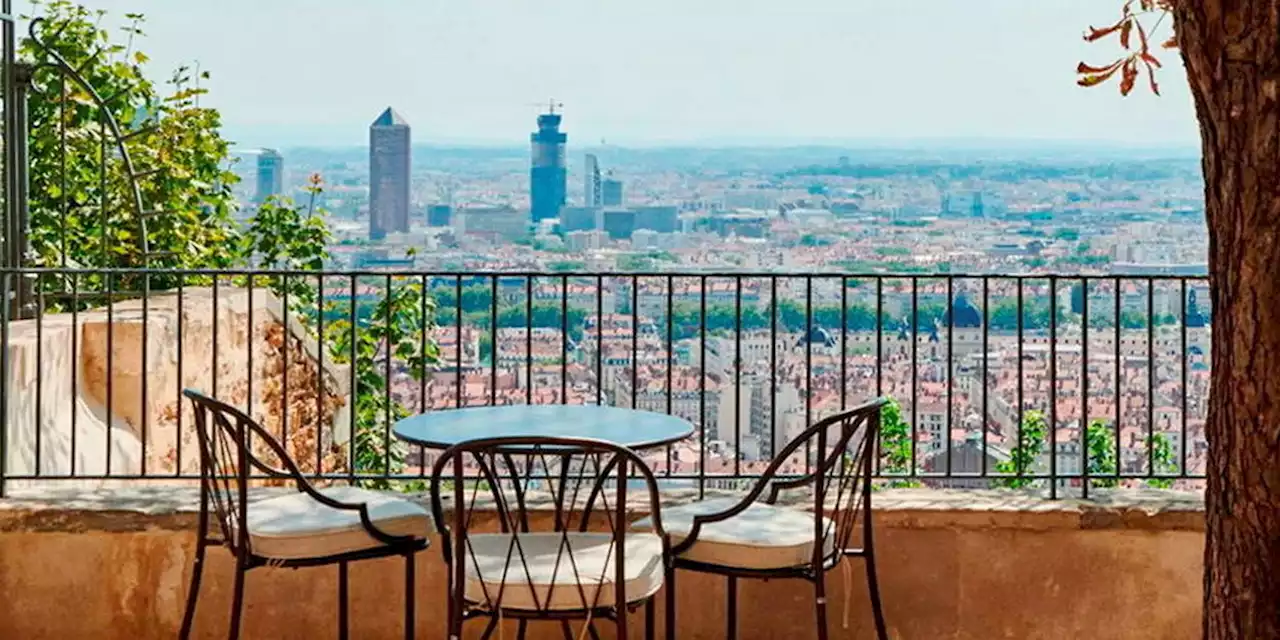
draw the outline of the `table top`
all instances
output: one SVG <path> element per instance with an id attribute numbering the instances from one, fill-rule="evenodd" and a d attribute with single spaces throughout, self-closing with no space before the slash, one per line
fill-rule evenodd
<path id="1" fill-rule="evenodd" d="M 398 439 L 429 448 L 442 449 L 470 440 L 508 437 L 566 437 L 602 440 L 633 449 L 643 449 L 665 445 L 690 437 L 694 429 L 692 424 L 678 417 L 645 411 L 605 406 L 583 405 L 506 405 L 445 410 L 416 415 L 396 422 L 392 430 Z"/>

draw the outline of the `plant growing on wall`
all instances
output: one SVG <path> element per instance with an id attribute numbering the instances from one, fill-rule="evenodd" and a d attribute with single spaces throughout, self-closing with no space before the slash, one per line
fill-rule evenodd
<path id="1" fill-rule="evenodd" d="M 1178 466 L 1173 449 L 1172 441 L 1168 435 L 1157 431 L 1152 436 L 1152 447 L 1153 475 L 1165 475 L 1178 473 Z M 1151 487 L 1165 489 L 1172 488 L 1174 480 L 1170 478 L 1157 478 L 1147 479 L 1146 484 Z"/>
<path id="2" fill-rule="evenodd" d="M 1024 413 L 1017 443 L 1010 451 L 1010 458 L 997 464 L 997 473 L 1012 476 L 993 480 L 994 485 L 1015 489 L 1033 486 L 1036 481 L 1031 478 L 1021 477 L 1034 471 L 1036 465 L 1043 454 L 1049 426 L 1041 411 L 1033 410 Z"/>
<path id="3" fill-rule="evenodd" d="M 1114 431 L 1109 422 L 1099 419 L 1095 419 L 1088 424 L 1086 435 L 1086 447 L 1088 458 L 1088 468 L 1092 486 L 1109 488 L 1118 486 L 1119 482 L 1115 477 L 1104 477 L 1116 475 L 1118 468 L 1117 463 Z"/>
<path id="4" fill-rule="evenodd" d="M 901 407 L 897 399 L 891 399 L 881 410 L 880 441 L 881 472 L 885 475 L 909 475 L 911 471 L 911 464 L 913 457 L 913 445 L 910 426 L 902 417 Z M 918 481 L 908 480 L 894 480 L 889 485 L 893 487 L 910 487 L 919 486 Z"/>
<path id="5" fill-rule="evenodd" d="M 351 315 L 355 300 L 326 300 L 320 309 L 320 277 L 267 273 L 256 278 L 255 286 L 266 286 L 287 302 L 291 311 L 314 336 L 323 329 L 322 344 L 326 347 L 330 361 L 354 367 L 352 452 L 349 471 L 356 475 L 380 476 L 360 480 L 360 484 L 373 488 L 391 488 L 394 483 L 386 478 L 404 473 L 407 449 L 389 435 L 390 424 L 411 414 L 392 394 L 391 385 L 398 376 L 421 382 L 439 353 L 429 337 L 435 318 L 435 303 L 424 294 L 421 282 L 402 278 L 370 276 L 362 284 L 380 288 L 380 296 L 369 313 Z M 245 264 L 276 271 L 319 271 L 330 258 L 326 248 L 332 237 L 325 220 L 328 214 L 315 203 L 323 191 L 323 180 L 317 175 L 309 180 L 307 206 L 297 206 L 288 198 L 270 197 L 248 221 L 240 249 Z M 410 483 L 406 488 L 417 489 L 420 483 Z"/>

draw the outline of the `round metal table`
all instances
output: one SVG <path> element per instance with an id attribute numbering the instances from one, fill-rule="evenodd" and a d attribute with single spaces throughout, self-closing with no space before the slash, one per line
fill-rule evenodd
<path id="1" fill-rule="evenodd" d="M 601 440 L 636 450 L 662 446 L 682 440 L 692 435 L 694 428 L 690 422 L 674 416 L 645 411 L 594 405 L 506 405 L 445 410 L 416 415 L 396 422 L 392 431 L 398 439 L 428 448 L 443 449 L 470 440 L 516 437 L 563 437 Z"/>

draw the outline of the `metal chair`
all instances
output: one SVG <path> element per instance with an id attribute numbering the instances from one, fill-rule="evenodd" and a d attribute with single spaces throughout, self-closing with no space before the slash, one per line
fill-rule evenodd
<path id="1" fill-rule="evenodd" d="M 737 579 L 800 578 L 814 584 L 815 609 L 819 639 L 828 639 L 826 574 L 848 556 L 863 557 L 878 638 L 888 639 L 876 574 L 871 513 L 871 482 L 873 453 L 880 420 L 880 411 L 887 401 L 879 399 L 818 421 L 793 440 L 778 454 L 746 497 L 708 500 L 666 510 L 663 517 L 672 540 L 673 568 L 727 576 L 727 638 L 737 638 Z M 667 639 L 675 638 L 675 571 L 668 577 L 666 609 Z M 778 505 L 779 492 L 794 489 L 809 489 L 808 502 L 792 506 Z M 808 466 L 814 456 L 819 464 L 798 478 L 778 477 L 784 464 Z M 861 547 L 849 548 L 854 529 L 861 527 Z M 634 526 L 643 529 L 652 523 L 642 520 Z"/>
<path id="2" fill-rule="evenodd" d="M 186 640 L 191 634 L 207 547 L 224 544 L 236 558 L 229 639 L 239 638 L 246 572 L 260 566 L 297 568 L 334 564 L 338 566 L 339 638 L 348 638 L 348 562 L 397 555 L 405 557 L 405 638 L 414 638 L 414 554 L 427 548 L 432 527 L 429 513 L 419 505 L 376 492 L 345 486 L 316 489 L 303 475 L 277 440 L 240 410 L 190 389 L 182 393 L 193 403 L 201 457 L 201 482 L 199 524 L 194 563 L 180 638 Z M 269 479 L 291 480 L 299 494 L 250 501 L 248 488 L 253 468 Z M 259 456 L 266 451 L 278 459 L 282 468 L 270 466 Z M 210 528 L 210 502 L 217 522 L 216 531 Z"/>
<path id="3" fill-rule="evenodd" d="M 628 638 L 627 614 L 644 605 L 647 639 L 655 634 L 653 602 L 669 571 L 670 540 L 662 529 L 661 516 L 655 517 L 650 532 L 630 531 L 627 517 L 629 485 L 637 484 L 646 509 L 658 515 L 659 497 L 656 479 L 640 458 L 630 450 L 611 443 L 587 439 L 518 437 L 472 441 L 446 449 L 434 465 L 431 486 L 431 509 L 442 530 L 443 555 L 449 567 L 448 592 L 448 638 L 461 638 L 465 621 L 481 617 L 489 619 L 482 636 L 502 635 L 506 618 L 518 624 L 517 638 L 525 638 L 529 621 L 557 621 L 565 638 L 597 637 L 592 621 L 613 620 L 618 640 Z M 476 514 L 497 512 L 497 525 L 477 530 L 492 519 L 475 520 Z M 547 506 L 541 522 L 531 512 L 534 501 Z M 445 518 L 445 493 L 451 498 L 452 517 Z M 583 622 L 576 636 L 569 622 L 575 619 Z"/>

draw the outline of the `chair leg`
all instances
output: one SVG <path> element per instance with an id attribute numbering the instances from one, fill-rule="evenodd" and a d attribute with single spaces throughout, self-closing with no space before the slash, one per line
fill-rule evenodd
<path id="1" fill-rule="evenodd" d="M 234 581 L 232 607 L 230 626 L 228 636 L 229 640 L 238 640 L 240 633 L 240 629 L 243 605 L 244 586 L 247 569 L 242 566 L 239 560 L 237 560 L 236 572 Z"/>
<path id="2" fill-rule="evenodd" d="M 202 534 L 198 536 L 194 560 L 184 616 L 179 638 L 183 640 L 188 640 L 192 630 L 201 581 L 207 545 Z"/>
<path id="3" fill-rule="evenodd" d="M 887 627 L 882 607 L 882 603 L 879 590 L 874 553 L 869 551 L 864 558 L 869 592 L 877 634 L 878 640 L 888 640 Z"/>
<path id="4" fill-rule="evenodd" d="M 446 613 L 447 617 L 446 628 L 446 636 L 447 640 L 451 640 L 461 637 L 461 625 L 456 623 L 457 614 L 455 611 L 455 606 L 461 606 L 455 597 L 455 590 L 453 586 L 454 574 L 452 564 L 448 564 L 447 580 L 445 580 L 446 602 Z M 455 558 L 454 562 L 462 561 Z"/>
<path id="5" fill-rule="evenodd" d="M 737 578 L 729 575 L 726 588 L 727 594 L 726 638 L 729 640 L 736 640 L 737 636 Z"/>
<path id="6" fill-rule="evenodd" d="M 496 615 L 490 617 L 484 630 L 481 635 L 481 640 L 489 640 L 498 628 L 498 623 L 499 619 Z M 457 637 L 461 637 L 460 631 Z"/>
<path id="7" fill-rule="evenodd" d="M 340 640 L 347 640 L 349 633 L 349 623 L 348 600 L 349 585 L 348 580 L 348 563 L 342 560 L 338 565 L 338 635 Z"/>
<path id="8" fill-rule="evenodd" d="M 665 640 L 674 640 L 676 636 L 676 570 L 670 567 L 665 578 L 665 605 L 664 609 L 665 625 Z"/>
<path id="9" fill-rule="evenodd" d="M 416 600 L 415 577 L 415 553 L 411 551 L 405 554 L 405 607 L 404 636 L 406 640 L 414 640 L 416 629 L 415 616 Z"/>
<path id="10" fill-rule="evenodd" d="M 655 609 L 654 598 L 650 597 L 645 604 L 645 640 L 655 640 Z"/>
<path id="11" fill-rule="evenodd" d="M 628 636 L 628 628 L 627 624 L 628 616 L 628 610 L 625 603 L 616 607 L 616 632 L 615 636 L 616 640 L 627 640 Z"/>
<path id="12" fill-rule="evenodd" d="M 825 572 L 819 570 L 814 580 L 817 633 L 819 640 L 827 640 L 829 633 L 827 615 L 827 604 L 825 578 Z"/>
<path id="13" fill-rule="evenodd" d="M 517 633 L 517 640 L 525 640 L 527 634 L 528 620 L 524 619 L 521 619 L 518 624 Z"/>

